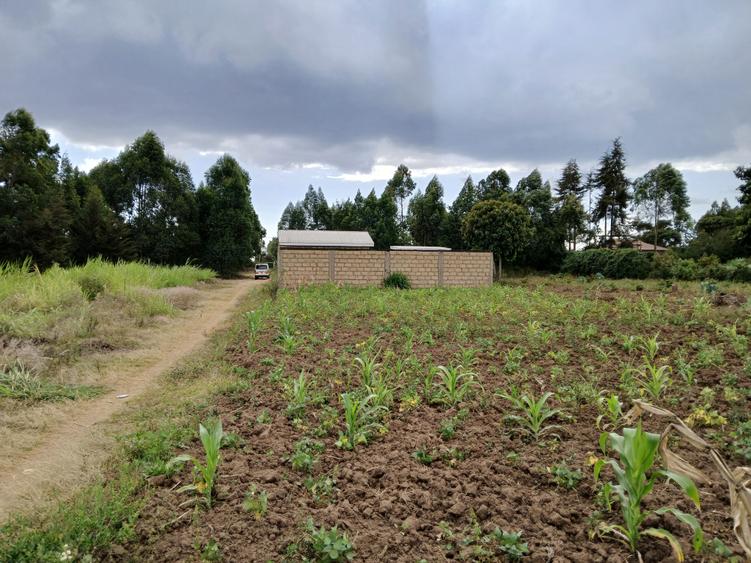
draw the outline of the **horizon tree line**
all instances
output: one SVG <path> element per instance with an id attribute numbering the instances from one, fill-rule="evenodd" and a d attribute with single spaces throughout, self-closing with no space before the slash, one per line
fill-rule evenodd
<path id="1" fill-rule="evenodd" d="M 249 175 L 232 156 L 224 154 L 210 167 L 199 186 L 195 187 L 187 164 L 169 155 L 156 133 L 148 131 L 128 145 L 114 159 L 102 161 L 87 174 L 76 167 L 52 144 L 48 133 L 37 126 L 31 114 L 23 108 L 7 113 L 0 124 L 0 262 L 31 260 L 41 269 L 56 264 L 79 264 L 97 255 L 111 261 L 136 259 L 163 264 L 182 264 L 194 262 L 213 269 L 223 276 L 233 275 L 249 265 L 252 258 L 260 253 L 265 232 L 252 205 Z"/>
<path id="2" fill-rule="evenodd" d="M 695 226 L 688 212 L 690 201 L 682 174 L 669 163 L 662 163 L 635 180 L 628 179 L 625 152 L 620 138 L 616 138 L 593 169 L 583 174 L 575 158 L 569 159 L 553 189 L 536 168 L 512 188 L 508 173 L 500 168 L 476 183 L 469 175 L 454 201 L 446 206 L 443 186 L 437 176 L 432 177 L 423 190 L 417 187 L 409 169 L 403 164 L 399 165 L 379 197 L 374 187 L 366 197 L 358 190 L 354 198 L 329 204 L 321 188 L 310 185 L 303 199 L 286 205 L 278 225 L 280 229 L 368 230 L 373 238 L 376 249 L 387 249 L 390 245 L 410 243 L 427 246 L 446 246 L 456 250 L 492 250 L 499 261 L 506 260 L 516 265 L 556 271 L 566 253 L 579 247 L 628 247 L 634 237 L 655 245 L 677 248 L 688 255 L 711 252 L 724 259 L 748 255 L 749 244 L 741 244 L 744 236 L 751 242 L 751 228 L 740 229 L 739 221 L 751 222 L 751 195 L 741 196 L 741 208 L 749 211 L 745 215 L 725 202 L 721 205 L 715 203 Z M 729 230 L 731 222 L 733 232 L 722 237 L 732 248 L 713 248 L 709 233 L 712 228 Z M 748 186 L 751 168 L 738 167 L 735 175 Z M 741 187 L 741 192 L 751 194 L 751 187 Z"/>

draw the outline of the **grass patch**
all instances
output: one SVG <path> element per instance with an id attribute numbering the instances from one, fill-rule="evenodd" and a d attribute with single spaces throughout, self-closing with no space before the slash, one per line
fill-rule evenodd
<path id="1" fill-rule="evenodd" d="M 29 517 L 16 517 L 0 528 L 0 561 L 28 562 L 95 561 L 106 554 L 106 549 L 113 544 L 124 544 L 134 538 L 134 527 L 149 492 L 148 477 L 168 474 L 167 462 L 181 446 L 195 439 L 198 421 L 212 415 L 211 398 L 243 379 L 224 358 L 227 346 L 240 338 L 246 321 L 238 314 L 236 324 L 213 336 L 207 347 L 164 376 L 162 390 L 151 393 L 136 402 L 137 408 L 122 417 L 121 423 L 128 429 L 118 436 L 119 446 L 109 461 L 105 478 L 77 492 L 71 500 L 61 502 L 53 510 L 43 511 Z M 243 304 L 244 310 L 256 308 L 267 297 L 259 290 L 252 292 Z M 200 372 L 202 377 L 179 377 L 184 370 Z"/>
<path id="2" fill-rule="evenodd" d="M 0 561 L 11 561 L 19 563 L 33 562 L 92 561 L 85 556 L 94 556 L 100 550 L 114 543 L 124 543 L 134 537 L 134 526 L 144 501 L 137 494 L 141 487 L 141 480 L 136 472 L 124 467 L 117 477 L 106 483 L 100 483 L 89 487 L 70 502 L 61 504 L 48 515 L 16 519 L 0 528 Z"/>
<path id="3" fill-rule="evenodd" d="M 38 377 L 28 370 L 22 364 L 18 363 L 0 372 L 0 398 L 9 398 L 23 401 L 36 402 L 46 401 L 51 402 L 67 400 L 86 399 L 100 395 L 104 391 L 101 386 L 62 384 L 46 381 Z"/>

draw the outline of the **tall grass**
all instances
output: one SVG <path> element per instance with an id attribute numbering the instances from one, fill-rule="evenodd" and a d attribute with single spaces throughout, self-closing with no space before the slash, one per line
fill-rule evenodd
<path id="1" fill-rule="evenodd" d="M 54 266 L 42 272 L 31 266 L 30 262 L 0 264 L 0 336 L 48 340 L 47 331 L 63 318 L 78 317 L 84 325 L 90 301 L 102 292 L 139 306 L 143 314 L 164 314 L 170 312 L 171 306 L 159 295 L 150 294 L 145 290 L 179 286 L 187 286 L 213 278 L 214 274 L 211 270 L 188 266 L 158 266 L 136 262 L 113 264 L 100 259 L 93 259 L 81 266 L 66 268 Z"/>

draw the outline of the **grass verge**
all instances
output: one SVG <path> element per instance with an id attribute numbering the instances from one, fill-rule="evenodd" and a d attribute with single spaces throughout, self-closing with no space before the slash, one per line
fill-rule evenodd
<path id="1" fill-rule="evenodd" d="M 77 492 L 70 499 L 60 502 L 51 510 L 42 510 L 29 517 L 17 517 L 0 527 L 0 561 L 28 562 L 69 560 L 74 561 L 95 561 L 105 548 L 130 539 L 145 499 L 149 493 L 149 476 L 166 474 L 166 465 L 176 448 L 193 437 L 199 420 L 211 414 L 211 398 L 244 385 L 243 374 L 235 372 L 224 356 L 227 346 L 238 338 L 244 322 L 239 313 L 231 327 L 215 334 L 205 348 L 162 377 L 164 382 L 162 388 L 146 395 L 137 402 L 137 408 L 117 421 L 119 445 L 106 465 L 105 477 Z M 256 307 L 268 297 L 257 288 L 243 301 L 240 311 Z"/>

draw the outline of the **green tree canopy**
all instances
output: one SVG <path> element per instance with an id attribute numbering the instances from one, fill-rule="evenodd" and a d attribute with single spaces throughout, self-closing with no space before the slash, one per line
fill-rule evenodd
<path id="1" fill-rule="evenodd" d="M 70 244 L 69 231 L 72 220 L 65 196 L 57 177 L 59 149 L 50 143 L 50 137 L 45 130 L 37 127 L 31 114 L 23 108 L 5 114 L 0 127 L 0 260 L 15 261 L 30 257 L 38 265 L 44 267 L 56 262 L 65 263 L 69 258 Z"/>
<path id="2" fill-rule="evenodd" d="M 205 174 L 205 184 L 198 189 L 198 196 L 201 236 L 203 252 L 202 262 L 224 276 L 234 275 L 249 265 L 252 259 L 260 254 L 262 241 L 265 231 L 261 226 L 251 202 L 249 175 L 232 156 L 224 154 L 216 162 Z"/>
<path id="3" fill-rule="evenodd" d="M 492 172 L 484 179 L 480 181 L 477 187 L 477 200 L 499 200 L 511 193 L 510 182 L 510 177 L 504 169 L 499 169 Z"/>
<path id="4" fill-rule="evenodd" d="M 687 194 L 686 184 L 680 172 L 669 163 L 661 163 L 634 182 L 634 208 L 645 213 L 651 219 L 653 227 L 652 240 L 655 245 L 677 238 L 679 245 L 690 219 L 688 208 L 690 201 Z M 670 218 L 662 227 L 663 237 L 660 241 L 660 224 L 666 216 Z M 665 235 L 670 229 L 673 233 L 671 237 Z"/>
<path id="5" fill-rule="evenodd" d="M 476 188 L 471 176 L 468 176 L 464 183 L 462 188 L 450 208 L 446 219 L 445 240 L 445 244 L 451 248 L 457 250 L 463 250 L 467 247 L 462 234 L 462 225 L 465 216 L 478 201 L 478 197 Z"/>
<path id="6" fill-rule="evenodd" d="M 183 263 L 200 253 L 200 242 L 197 226 L 197 210 L 193 182 L 187 165 L 167 155 L 161 141 L 153 131 L 148 131 L 125 148 L 115 159 L 101 163 L 91 171 L 90 177 L 101 190 L 111 208 L 130 226 L 136 250 L 139 256 L 160 263 Z"/>
<path id="7" fill-rule="evenodd" d="M 528 243 L 532 233 L 531 221 L 528 213 L 523 207 L 510 201 L 489 200 L 477 203 L 465 217 L 463 228 L 463 235 L 471 249 L 491 251 L 498 260 L 498 272 L 500 277 L 502 270 L 502 260 L 513 261 Z"/>
<path id="8" fill-rule="evenodd" d="M 437 176 L 433 176 L 427 187 L 424 195 L 418 191 L 412 198 L 409 204 L 407 222 L 408 228 L 414 242 L 419 245 L 432 246 L 443 244 L 443 236 L 447 218 L 447 214 L 443 198 L 443 188 Z"/>

